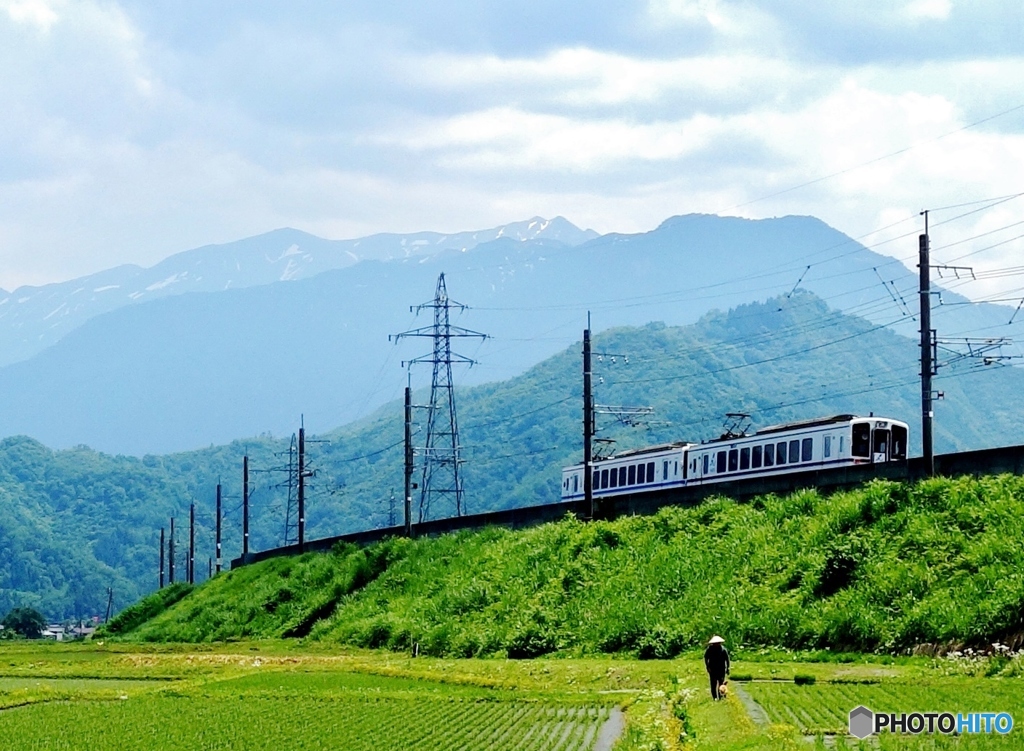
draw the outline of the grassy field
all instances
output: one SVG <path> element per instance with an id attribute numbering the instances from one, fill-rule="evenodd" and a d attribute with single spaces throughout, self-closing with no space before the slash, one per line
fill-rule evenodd
<path id="1" fill-rule="evenodd" d="M 734 751 L 860 746 L 845 739 L 846 712 L 862 703 L 878 711 L 1007 711 L 1024 723 L 1024 666 L 1021 659 L 964 661 L 846 656 L 832 661 L 807 662 L 808 655 L 739 653 L 733 672 L 753 679 L 731 682 L 762 710 L 754 713 L 735 690 L 726 702 L 711 702 L 699 654 L 692 653 L 670 660 L 638 660 L 620 658 L 462 659 L 419 657 L 380 651 L 330 648 L 322 644 L 269 640 L 218 645 L 39 644 L 11 643 L 0 646 L 0 747 L 53 751 L 64 749 L 356 749 L 534 749 L 546 751 L 606 749 L 608 737 L 617 736 L 615 751 L 670 751 L 695 747 Z M 864 749 L 1024 748 L 1024 725 L 1005 737 L 939 739 L 886 736 Z M 813 685 L 795 685 L 796 675 L 814 676 Z"/>

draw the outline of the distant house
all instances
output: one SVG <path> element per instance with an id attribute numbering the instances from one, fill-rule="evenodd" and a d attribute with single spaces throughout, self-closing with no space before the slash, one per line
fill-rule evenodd
<path id="1" fill-rule="evenodd" d="M 63 624 L 51 624 L 41 631 L 41 638 L 48 639 L 52 639 L 56 641 L 63 641 L 66 633 Z"/>
<path id="2" fill-rule="evenodd" d="M 72 628 L 70 632 L 71 638 L 78 639 L 85 639 L 91 637 L 97 629 L 94 627 L 83 625 L 79 625 Z"/>

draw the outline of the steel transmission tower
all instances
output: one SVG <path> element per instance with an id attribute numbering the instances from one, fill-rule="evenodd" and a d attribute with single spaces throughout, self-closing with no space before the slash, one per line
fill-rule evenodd
<path id="1" fill-rule="evenodd" d="M 468 307 L 450 299 L 447 292 L 444 273 L 439 275 L 434 300 L 409 308 L 418 314 L 421 310 L 432 309 L 434 316 L 434 325 L 410 330 L 388 338 L 396 341 L 405 337 L 430 337 L 433 341 L 433 353 L 401 363 L 407 365 L 428 363 L 433 366 L 430 402 L 428 409 L 426 440 L 421 453 L 423 458 L 422 479 L 420 486 L 419 521 L 430 518 L 431 507 L 436 511 L 441 499 L 453 504 L 455 515 L 460 517 L 464 512 L 463 488 L 460 467 L 462 461 L 452 377 L 452 364 L 473 365 L 475 361 L 452 351 L 451 338 L 487 338 L 486 334 L 451 325 L 450 314 L 452 310 L 461 311 Z"/>
<path id="2" fill-rule="evenodd" d="M 299 528 L 297 502 L 298 478 L 298 451 L 297 436 L 293 433 L 288 451 L 287 480 L 283 485 L 287 488 L 287 497 L 283 544 L 287 546 L 298 542 L 298 529 Z"/>

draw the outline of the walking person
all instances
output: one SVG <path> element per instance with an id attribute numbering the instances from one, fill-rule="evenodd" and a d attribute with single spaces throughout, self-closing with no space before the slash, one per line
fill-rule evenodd
<path id="1" fill-rule="evenodd" d="M 710 688 L 713 701 L 722 698 L 720 688 L 725 681 L 730 669 L 730 658 L 722 637 L 715 635 L 709 641 L 704 654 L 705 666 L 710 678 Z"/>

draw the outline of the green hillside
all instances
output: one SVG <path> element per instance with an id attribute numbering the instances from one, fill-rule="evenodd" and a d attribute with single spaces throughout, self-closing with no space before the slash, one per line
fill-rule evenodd
<path id="1" fill-rule="evenodd" d="M 204 579 L 213 549 L 215 487 L 222 480 L 224 493 L 224 556 L 229 559 L 241 553 L 241 458 L 248 452 L 252 469 L 251 549 L 278 547 L 284 540 L 288 440 L 264 436 L 191 452 L 140 458 L 104 455 L 84 447 L 55 452 L 28 438 L 0 440 L 0 613 L 18 605 L 34 605 L 52 618 L 102 614 L 106 605 L 106 587 L 113 587 L 116 610 L 157 587 L 159 529 L 177 518 L 180 579 L 190 502 L 197 506 L 197 578 Z M 800 293 L 706 316 L 694 326 L 668 327 L 658 324 L 600 332 L 595 340 L 595 381 L 597 403 L 654 406 L 654 423 L 646 429 L 625 427 L 602 417 L 600 437 L 616 441 L 615 449 L 679 439 L 700 440 L 719 435 L 724 411 L 749 411 L 756 427 L 787 420 L 846 412 L 886 414 L 907 419 L 915 427 L 919 408 L 916 342 L 833 310 L 815 296 Z M 579 347 L 573 347 L 511 380 L 457 391 L 468 512 L 474 512 L 557 501 L 560 467 L 580 460 L 581 386 Z M 311 539 L 390 524 L 391 496 L 402 496 L 402 406 L 392 403 L 371 417 L 309 441 L 309 463 L 316 472 L 307 496 L 307 536 Z M 1024 373 L 1016 368 L 969 368 L 945 370 L 935 384 L 947 395 L 937 406 L 936 449 L 940 451 L 1022 443 Z M 417 409 L 417 442 L 422 443 L 424 412 Z M 451 514 L 452 508 L 424 509 L 431 517 Z M 417 391 L 414 401 L 424 405 L 430 395 Z"/>
<path id="2" fill-rule="evenodd" d="M 1006 476 L 984 478 L 934 479 L 911 484 L 876 481 L 863 488 L 825 497 L 812 490 L 742 504 L 719 498 L 691 508 L 669 507 L 654 516 L 584 524 L 571 518 L 524 531 L 493 529 L 417 540 L 395 539 L 362 549 L 343 545 L 332 553 L 270 560 L 221 575 L 166 608 L 151 598 L 112 622 L 109 633 L 143 641 L 206 641 L 256 637 L 296 637 L 449 656 L 498 655 L 529 657 L 547 653 L 631 652 L 641 657 L 669 657 L 705 642 L 711 633 L 720 633 L 733 645 L 899 652 L 923 643 L 960 642 L 985 645 L 1024 634 L 1024 477 Z M 139 612 L 161 612 L 139 625 Z"/>

